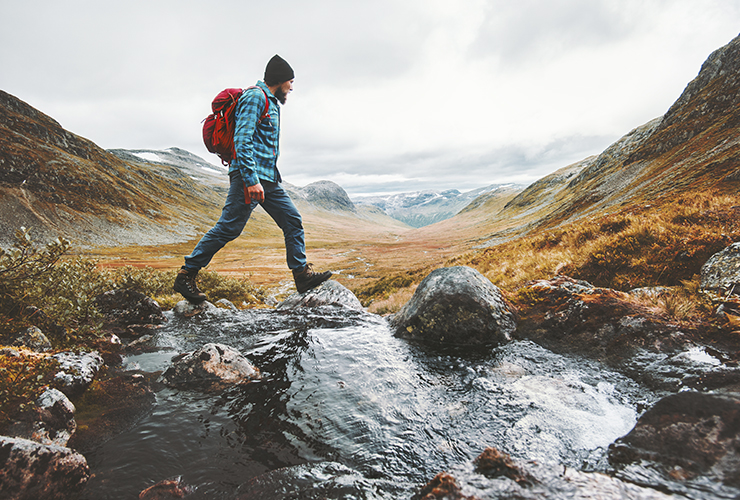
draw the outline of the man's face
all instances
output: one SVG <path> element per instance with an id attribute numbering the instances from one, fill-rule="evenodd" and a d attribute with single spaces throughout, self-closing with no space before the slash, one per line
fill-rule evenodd
<path id="1" fill-rule="evenodd" d="M 287 99 L 288 94 L 293 90 L 293 85 L 294 79 L 284 82 L 278 86 L 275 92 L 275 97 L 283 104 L 285 104 Z"/>

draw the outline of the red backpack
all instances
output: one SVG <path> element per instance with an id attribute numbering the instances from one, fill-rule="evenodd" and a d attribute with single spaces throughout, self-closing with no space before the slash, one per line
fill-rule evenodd
<path id="1" fill-rule="evenodd" d="M 211 105 L 213 113 L 203 120 L 203 138 L 205 145 L 209 152 L 217 154 L 220 158 L 224 166 L 229 165 L 236 155 L 234 143 L 235 117 L 236 105 L 244 90 L 236 88 L 229 88 L 220 92 L 213 100 Z M 265 108 L 257 123 L 269 116 L 269 101 L 265 92 L 260 88 L 265 96 Z M 253 86 L 249 89 L 260 87 Z"/>

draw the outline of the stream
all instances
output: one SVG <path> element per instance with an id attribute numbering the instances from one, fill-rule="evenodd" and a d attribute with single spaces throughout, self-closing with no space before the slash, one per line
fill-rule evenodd
<path id="1" fill-rule="evenodd" d="M 154 335 L 155 352 L 125 357 L 125 369 L 153 372 L 166 370 L 173 356 L 214 341 L 239 349 L 262 373 L 261 380 L 214 393 L 168 388 L 157 388 L 154 410 L 130 429 L 85 455 L 93 474 L 82 498 L 90 500 L 136 498 L 142 490 L 163 479 L 179 477 L 194 490 L 188 498 L 238 499 L 253 478 L 267 474 L 266 484 L 276 484 L 273 495 L 259 498 L 290 498 L 291 481 L 323 487 L 332 482 L 333 498 L 409 498 L 438 473 L 473 461 L 487 446 L 493 446 L 517 459 L 584 471 L 609 471 L 606 455 L 608 445 L 631 430 L 640 414 L 659 398 L 631 380 L 591 360 L 556 354 L 525 340 L 498 347 L 469 349 L 436 348 L 395 338 L 383 317 L 341 308 L 316 308 L 284 313 L 270 310 L 226 311 L 183 319 L 168 311 L 168 323 Z M 289 474 L 269 472 L 288 467 Z"/>

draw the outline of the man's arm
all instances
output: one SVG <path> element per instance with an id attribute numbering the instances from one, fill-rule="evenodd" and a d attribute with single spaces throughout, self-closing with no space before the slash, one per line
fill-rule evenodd
<path id="1" fill-rule="evenodd" d="M 235 115 L 235 123 L 234 142 L 236 153 L 234 165 L 240 172 L 249 193 L 251 187 L 254 195 L 252 199 L 264 201 L 264 193 L 261 187 L 260 182 L 255 170 L 255 160 L 254 135 L 260 116 L 264 109 L 264 94 L 258 89 L 246 89 L 239 101 Z"/>

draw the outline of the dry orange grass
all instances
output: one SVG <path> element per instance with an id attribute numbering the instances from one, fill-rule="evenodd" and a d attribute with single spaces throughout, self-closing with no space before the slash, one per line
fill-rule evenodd
<path id="1" fill-rule="evenodd" d="M 710 256 L 740 238 L 740 199 L 738 195 L 705 192 L 682 196 L 668 202 L 653 201 L 551 228 L 535 229 L 528 234 L 488 248 L 476 249 L 482 235 L 492 233 L 506 224 L 491 218 L 486 227 L 484 217 L 468 218 L 463 225 L 455 219 L 418 229 L 359 221 L 354 217 L 310 211 L 304 212 L 309 261 L 317 268 L 335 271 L 334 278 L 354 292 L 371 311 L 384 314 L 396 311 L 410 298 L 416 285 L 434 268 L 453 265 L 467 265 L 477 269 L 502 289 L 513 291 L 528 281 L 563 274 L 601 286 L 621 290 L 649 286 L 677 286 L 693 277 Z M 293 282 L 286 266 L 282 236 L 272 222 L 264 215 L 249 221 L 244 234 L 218 253 L 209 267 L 213 271 L 246 278 L 269 292 L 290 291 Z M 102 250 L 93 253 L 102 259 L 102 266 L 136 265 L 165 269 L 177 269 L 198 240 L 185 243 L 155 247 L 133 247 Z M 665 308 L 677 308 L 666 303 Z"/>

